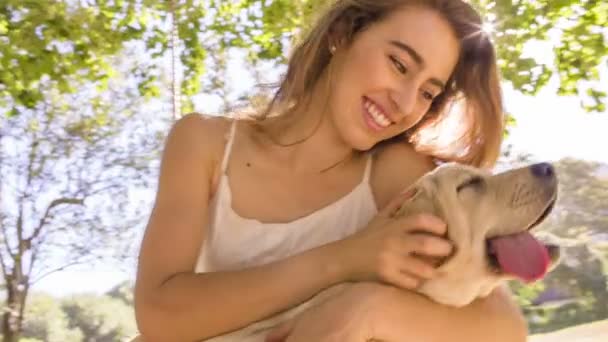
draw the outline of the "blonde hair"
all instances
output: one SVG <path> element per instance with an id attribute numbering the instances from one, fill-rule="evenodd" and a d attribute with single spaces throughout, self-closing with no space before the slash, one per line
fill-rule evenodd
<path id="1" fill-rule="evenodd" d="M 374 23 L 382 20 L 395 11 L 406 6 L 423 6 L 437 11 L 450 24 L 461 44 L 460 58 L 447 84 L 446 90 L 434 100 L 429 111 L 425 115 L 422 120 L 402 136 L 398 136 L 383 143 L 388 143 L 405 137 L 416 147 L 419 143 L 418 132 L 439 122 L 450 111 L 451 105 L 457 103 L 462 112 L 465 126 L 463 134 L 447 144 L 449 146 L 458 146 L 457 152 L 447 152 L 439 146 L 425 148 L 425 153 L 443 161 L 456 161 L 481 167 L 492 167 L 499 156 L 502 139 L 504 122 L 498 73 L 494 48 L 489 38 L 481 29 L 482 21 L 478 13 L 468 4 L 460 0 L 337 0 L 329 7 L 295 47 L 289 61 L 286 72 L 270 102 L 258 117 L 262 121 L 272 114 L 283 114 L 305 105 L 313 90 L 329 63 L 332 56 L 329 49 L 339 25 L 345 36 L 339 37 L 349 43 L 360 32 Z"/>

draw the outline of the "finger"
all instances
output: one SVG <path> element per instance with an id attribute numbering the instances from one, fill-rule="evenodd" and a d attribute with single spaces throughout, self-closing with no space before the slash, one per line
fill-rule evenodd
<path id="1" fill-rule="evenodd" d="M 428 213 L 419 213 L 421 214 L 416 214 L 397 219 L 397 225 L 409 232 L 415 231 L 429 233 L 434 234 L 440 236 L 444 236 L 447 232 L 447 226 L 445 222 L 436 216 Z"/>
<path id="2" fill-rule="evenodd" d="M 388 275 L 384 281 L 391 285 L 404 289 L 414 290 L 418 288 L 422 283 L 422 279 L 415 276 L 406 271 L 396 270 L 396 271 Z"/>
<path id="3" fill-rule="evenodd" d="M 424 234 L 410 234 L 405 236 L 403 240 L 404 250 L 410 253 L 424 256 L 443 257 L 449 256 L 453 250 L 453 244 L 446 239 L 435 236 Z"/>
<path id="4" fill-rule="evenodd" d="M 393 198 L 379 213 L 384 216 L 390 216 L 403 205 L 403 203 L 412 198 L 418 191 L 414 188 L 408 188 Z"/>
<path id="5" fill-rule="evenodd" d="M 417 278 L 426 280 L 431 279 L 437 276 L 437 272 L 434 266 L 418 258 L 409 255 L 404 257 L 403 263 L 400 267 L 401 271 L 414 276 Z"/>

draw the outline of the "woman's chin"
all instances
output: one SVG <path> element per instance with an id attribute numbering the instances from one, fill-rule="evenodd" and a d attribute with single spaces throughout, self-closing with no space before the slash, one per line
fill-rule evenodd
<path id="1" fill-rule="evenodd" d="M 378 142 L 381 142 L 379 140 L 370 138 L 371 137 L 364 137 L 366 138 L 354 139 L 352 140 L 350 145 L 354 150 L 359 151 L 368 151 L 372 149 Z"/>
<path id="2" fill-rule="evenodd" d="M 369 130 L 361 129 L 353 129 L 349 131 L 343 131 L 342 136 L 347 145 L 354 150 L 359 151 L 369 151 L 383 139 L 377 134 L 372 134 Z"/>

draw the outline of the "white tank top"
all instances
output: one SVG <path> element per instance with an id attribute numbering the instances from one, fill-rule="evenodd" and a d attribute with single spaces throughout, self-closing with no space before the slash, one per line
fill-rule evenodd
<path id="1" fill-rule="evenodd" d="M 231 126 L 221 166 L 222 171 L 217 190 L 210 203 L 210 221 L 195 269 L 199 273 L 204 272 L 236 270 L 269 263 L 292 255 L 345 237 L 364 227 L 378 212 L 369 182 L 372 163 L 371 154 L 368 158 L 362 181 L 347 194 L 334 202 L 310 214 L 286 223 L 264 223 L 257 220 L 241 217 L 232 209 L 231 192 L 226 171 L 233 144 L 236 124 L 236 119 Z"/>

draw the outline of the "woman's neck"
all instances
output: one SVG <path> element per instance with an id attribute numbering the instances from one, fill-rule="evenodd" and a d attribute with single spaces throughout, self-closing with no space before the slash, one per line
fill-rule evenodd
<path id="1" fill-rule="evenodd" d="M 329 117 L 331 108 L 327 100 L 328 92 L 320 91 L 322 87 L 318 85 L 306 105 L 299 106 L 292 111 L 281 116 L 272 119 L 265 127 L 263 131 L 261 142 L 266 150 L 280 158 L 281 162 L 293 172 L 329 171 L 325 169 L 335 169 L 345 161 L 349 160 L 355 154 L 353 148 L 344 141 L 334 123 Z M 318 84 L 324 84 L 323 80 Z"/>

